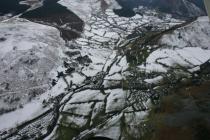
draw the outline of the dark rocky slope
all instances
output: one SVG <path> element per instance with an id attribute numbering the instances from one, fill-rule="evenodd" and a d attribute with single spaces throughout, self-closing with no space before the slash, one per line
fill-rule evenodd
<path id="1" fill-rule="evenodd" d="M 163 12 L 171 13 L 172 14 L 177 17 L 192 17 L 204 15 L 206 14 L 204 4 L 202 0 L 117 0 L 120 5 L 125 9 L 132 9 L 141 5 L 146 6 L 151 8 L 155 8 Z"/>

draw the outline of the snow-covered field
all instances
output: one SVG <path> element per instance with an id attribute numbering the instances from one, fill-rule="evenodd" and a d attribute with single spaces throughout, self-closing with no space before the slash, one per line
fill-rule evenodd
<path id="1" fill-rule="evenodd" d="M 189 70 L 201 65 L 202 64 L 206 62 L 210 59 L 210 46 L 209 48 L 210 41 L 209 39 L 210 35 L 210 25 L 208 17 L 200 17 L 195 21 L 189 25 L 186 26 L 173 31 L 173 33 L 165 35 L 161 38 L 158 45 L 164 46 L 163 47 L 156 50 L 150 54 L 146 61 L 146 65 L 140 65 L 139 67 L 141 70 L 145 70 L 149 72 L 153 71 L 166 72 L 172 67 L 174 68 L 177 67 L 181 67 L 189 69 Z"/>

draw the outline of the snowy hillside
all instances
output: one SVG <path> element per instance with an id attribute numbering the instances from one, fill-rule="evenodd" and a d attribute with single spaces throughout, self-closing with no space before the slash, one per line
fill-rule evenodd
<path id="1" fill-rule="evenodd" d="M 119 4 L 114 0 L 75 0 L 71 1 L 67 0 L 60 0 L 59 3 L 66 7 L 70 10 L 72 11 L 77 15 L 83 20 L 86 21 L 90 18 L 92 14 L 96 14 L 98 12 L 104 11 L 109 8 L 109 9 L 120 8 Z"/>
<path id="2" fill-rule="evenodd" d="M 156 50 L 150 54 L 146 61 L 146 66 L 142 65 L 138 67 L 143 68 L 144 68 L 149 71 L 165 71 L 169 68 L 170 70 L 170 67 L 177 67 L 177 65 L 183 67 L 188 68 L 189 70 L 201 65 L 210 59 L 210 46 L 209 48 L 210 40 L 209 41 L 210 33 L 210 25 L 208 17 L 199 17 L 198 20 L 187 26 L 178 29 L 169 34 L 162 37 L 157 45 L 162 46 L 162 47 Z"/>
<path id="3" fill-rule="evenodd" d="M 23 19 L 15 18 L 0 23 L 0 60 L 1 58 L 0 67 L 0 113 L 1 115 L 8 112 L 23 108 L 26 104 L 32 101 L 41 95 L 52 86 L 51 84 L 52 80 L 55 76 L 56 69 L 62 64 L 61 56 L 64 45 L 64 41 L 60 37 L 60 35 L 57 29 L 48 26 L 37 24 Z M 4 124 L 11 122 L 15 123 L 20 122 L 14 118 L 9 120 L 3 120 L 0 115 L 1 124 L 1 128 L 4 127 L 2 120 Z M 22 120 L 23 118 L 27 119 L 27 113 L 23 115 L 20 121 L 25 121 L 27 120 Z M 37 112 L 35 105 L 31 112 Z M 42 100 L 39 101 L 42 105 Z M 13 119 L 16 121 L 18 122 L 13 122 Z M 16 114 L 10 114 L 14 116 Z"/>

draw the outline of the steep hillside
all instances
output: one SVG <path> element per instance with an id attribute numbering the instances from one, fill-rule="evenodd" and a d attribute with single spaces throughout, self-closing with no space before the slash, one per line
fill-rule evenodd
<path id="1" fill-rule="evenodd" d="M 42 106 L 42 99 L 40 99 L 40 95 L 41 95 L 51 88 L 52 84 L 52 80 L 55 76 L 57 68 L 63 63 L 61 59 L 65 43 L 60 37 L 59 31 L 54 28 L 34 23 L 23 19 L 15 18 L 0 23 L 0 90 L 0 115 L 1 129 L 13 127 L 15 123 L 17 124 L 21 123 L 38 115 L 43 112 L 41 110 Z M 28 110 L 27 106 L 29 107 L 33 106 L 34 109 Z M 20 110 L 16 112 L 18 116 L 14 118 L 15 114 L 15 110 Z M 34 114 L 35 111 L 38 114 Z M 40 113 L 37 112 L 41 111 Z"/>
<path id="2" fill-rule="evenodd" d="M 163 12 L 165 12 L 173 14 L 174 16 L 183 17 L 193 17 L 198 16 L 205 15 L 205 9 L 204 4 L 202 0 L 117 0 L 118 2 L 123 8 L 128 9 L 140 6 L 141 5 L 143 5 L 152 8 L 156 8 Z"/>
<path id="3" fill-rule="evenodd" d="M 29 8 L 29 6 L 25 5 L 21 5 L 19 4 L 20 0 L 1 0 L 0 3 L 0 16 L 4 15 L 5 14 L 10 14 L 15 15 L 23 12 Z"/>

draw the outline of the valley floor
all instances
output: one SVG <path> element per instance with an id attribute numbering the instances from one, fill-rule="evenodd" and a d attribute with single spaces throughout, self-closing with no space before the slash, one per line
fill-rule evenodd
<path id="1" fill-rule="evenodd" d="M 7 20 L 3 20 L 0 24 L 0 51 L 1 55 L 0 72 L 1 83 L 0 88 L 0 111 L 0 139 L 43 139 L 82 140 L 97 136 L 110 138 L 114 140 L 172 140 L 183 139 L 190 140 L 209 139 L 210 126 L 209 113 L 209 106 L 210 54 L 210 24 L 207 16 L 187 21 L 173 19 L 170 15 L 158 13 L 148 9 L 138 9 L 143 15 L 136 14 L 132 17 L 119 17 L 109 7 L 104 11 L 92 8 L 88 9 L 87 17 L 81 16 L 81 12 L 75 7 L 74 12 L 84 21 L 83 31 L 79 30 L 75 31 L 69 23 L 59 22 L 48 25 L 49 21 L 45 19 L 41 22 L 36 23 L 16 17 Z M 62 33 L 60 29 L 81 34 L 72 40 L 62 40 Z M 69 8 L 74 8 L 68 1 L 63 0 L 59 2 Z"/>

